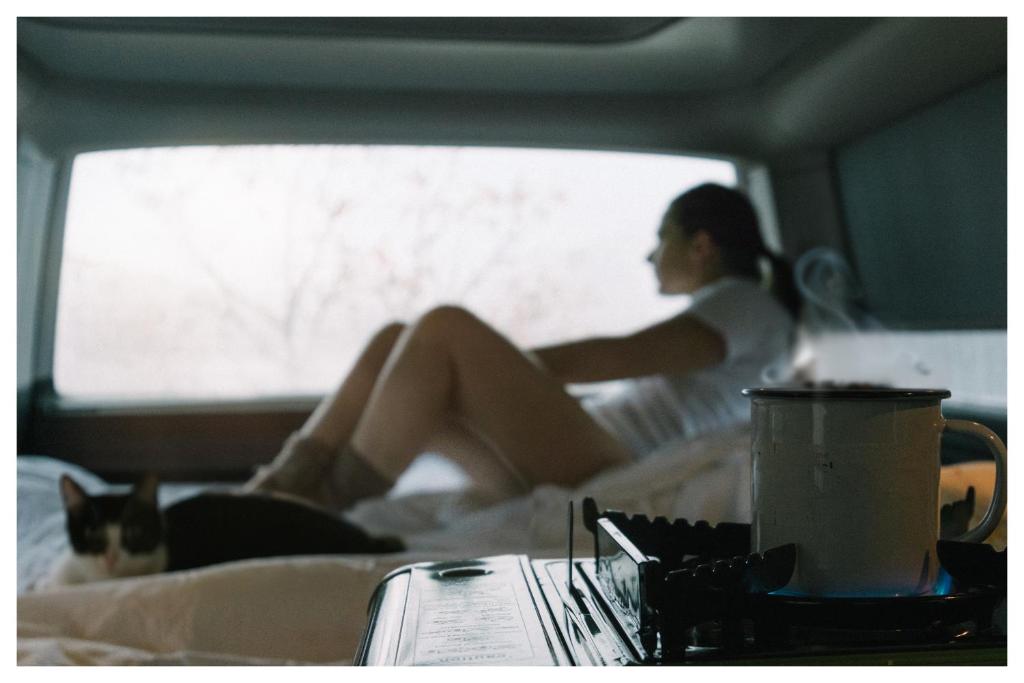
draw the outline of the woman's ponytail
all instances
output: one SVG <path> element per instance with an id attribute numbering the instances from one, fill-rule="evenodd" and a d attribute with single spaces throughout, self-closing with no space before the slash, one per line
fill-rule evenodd
<path id="1" fill-rule="evenodd" d="M 795 321 L 799 319 L 802 303 L 802 298 L 796 284 L 792 267 L 784 257 L 771 252 L 766 249 L 762 254 L 770 261 L 770 288 L 772 293 L 790 313 Z"/>

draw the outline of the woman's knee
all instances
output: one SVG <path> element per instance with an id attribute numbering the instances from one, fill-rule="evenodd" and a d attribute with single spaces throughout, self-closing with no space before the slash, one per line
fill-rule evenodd
<path id="1" fill-rule="evenodd" d="M 475 315 L 463 307 L 452 305 L 440 305 L 426 312 L 415 322 L 414 334 L 420 338 L 433 339 L 447 339 L 466 336 L 476 330 L 484 329 L 486 325 Z"/>
<path id="2" fill-rule="evenodd" d="M 385 325 L 374 335 L 373 340 L 376 341 L 393 343 L 408 326 L 403 322 L 395 321 Z"/>
<path id="3" fill-rule="evenodd" d="M 384 326 L 371 336 L 364 349 L 362 357 L 368 359 L 377 359 L 373 362 L 382 362 L 392 350 L 401 334 L 406 328 L 405 324 L 398 322 L 393 322 Z"/>

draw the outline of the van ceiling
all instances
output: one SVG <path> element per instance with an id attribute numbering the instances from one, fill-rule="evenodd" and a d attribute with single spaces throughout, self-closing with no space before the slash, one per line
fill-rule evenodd
<path id="1" fill-rule="evenodd" d="M 682 19 L 649 17 L 631 18 L 607 17 L 511 17 L 499 18 L 477 17 L 117 17 L 87 18 L 71 17 L 38 19 L 32 21 L 49 25 L 76 28 L 175 33 L 244 34 L 364 38 L 386 38 L 533 42 L 550 43 L 592 43 L 628 41 L 646 36 Z"/>
<path id="2" fill-rule="evenodd" d="M 643 148 L 754 156 L 833 145 L 1002 70 L 1006 67 L 1006 20 L 1001 18 L 728 18 L 564 19 L 132 18 L 18 19 L 19 122 L 46 146 L 64 151 L 138 144 L 265 141 L 449 142 Z"/>
<path id="3" fill-rule="evenodd" d="M 534 20 L 488 19 L 458 20 L 366 19 L 263 19 L 34 19 L 19 21 L 19 46 L 24 54 L 52 73 L 72 78 L 141 83 L 171 83 L 233 87 L 410 90 L 542 93 L 648 93 L 671 94 L 752 86 L 790 60 L 801 60 L 815 42 L 841 40 L 870 21 L 861 19 L 805 19 L 695 18 L 680 20 L 605 19 L 598 25 L 579 19 L 546 26 Z M 616 41 L 595 42 L 605 36 L 618 36 Z"/>

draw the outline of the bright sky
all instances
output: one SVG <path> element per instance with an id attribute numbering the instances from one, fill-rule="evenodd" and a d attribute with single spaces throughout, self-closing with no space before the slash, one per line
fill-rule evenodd
<path id="1" fill-rule="evenodd" d="M 679 311 L 686 299 L 658 297 L 647 257 L 662 213 L 672 197 L 701 182 L 736 183 L 731 162 L 666 155 L 585 151 L 349 145 L 164 148 L 91 153 L 76 158 L 70 194 L 58 315 L 55 381 L 60 392 L 84 396 L 245 396 L 323 392 L 335 384 L 371 332 L 393 319 L 408 320 L 438 303 L 462 303 L 523 346 L 590 334 L 627 332 Z"/>

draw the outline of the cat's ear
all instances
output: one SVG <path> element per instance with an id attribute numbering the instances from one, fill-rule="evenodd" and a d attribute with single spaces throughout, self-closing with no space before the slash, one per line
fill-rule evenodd
<path id="1" fill-rule="evenodd" d="M 79 507 L 85 503 L 87 496 L 83 488 L 68 475 L 64 473 L 60 479 L 60 492 L 66 509 Z"/>
<path id="2" fill-rule="evenodd" d="M 155 506 L 157 505 L 157 493 L 159 482 L 157 477 L 151 473 L 146 473 L 135 485 L 132 492 L 133 496 L 137 499 Z"/>

